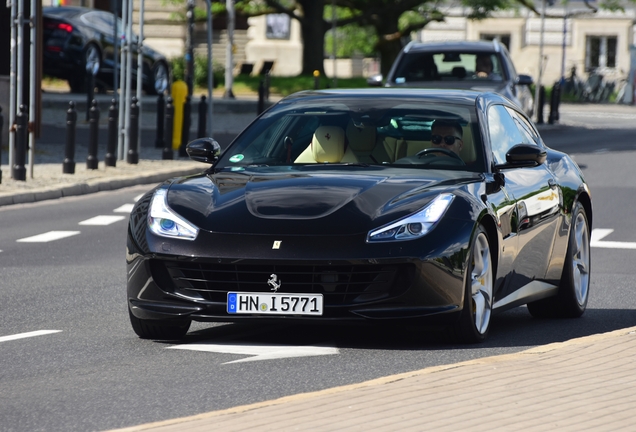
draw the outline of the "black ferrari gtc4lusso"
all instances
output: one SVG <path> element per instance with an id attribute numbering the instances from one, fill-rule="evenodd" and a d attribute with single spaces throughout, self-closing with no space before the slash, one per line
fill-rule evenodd
<path id="1" fill-rule="evenodd" d="M 529 118 L 504 96 L 468 90 L 381 89 L 306 91 L 286 97 L 258 117 L 223 151 L 213 138 L 202 138 L 187 144 L 190 158 L 212 165 L 198 175 L 171 179 L 149 191 L 136 204 L 130 216 L 127 245 L 128 305 L 133 330 L 142 338 L 177 339 L 187 334 L 191 321 L 227 322 L 250 321 L 320 322 L 389 321 L 442 325 L 463 342 L 481 342 L 488 336 L 492 314 L 525 304 L 534 317 L 579 317 L 586 309 L 590 283 L 590 236 L 592 213 L 590 191 L 577 164 L 566 154 L 547 147 Z"/>

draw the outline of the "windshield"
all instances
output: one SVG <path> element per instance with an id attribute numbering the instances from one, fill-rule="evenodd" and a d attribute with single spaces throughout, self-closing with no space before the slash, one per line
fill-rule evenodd
<path id="1" fill-rule="evenodd" d="M 396 70 L 394 82 L 398 84 L 410 82 L 429 81 L 501 81 L 505 78 L 500 59 L 496 53 L 447 52 L 415 52 L 404 55 Z"/>
<path id="2" fill-rule="evenodd" d="M 437 99 L 430 101 L 412 98 L 381 98 L 359 97 L 346 99 L 321 97 L 283 101 L 248 127 L 223 154 L 215 166 L 217 170 L 241 171 L 247 167 L 262 166 L 291 166 L 315 169 L 324 166 L 380 166 L 466 170 L 479 172 L 483 171 L 483 151 L 474 106 L 446 104 Z"/>

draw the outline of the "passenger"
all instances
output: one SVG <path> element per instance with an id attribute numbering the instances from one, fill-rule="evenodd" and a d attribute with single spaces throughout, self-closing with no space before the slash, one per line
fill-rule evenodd
<path id="1" fill-rule="evenodd" d="M 487 54 L 479 54 L 476 58 L 476 65 L 475 69 L 477 77 L 486 78 L 490 77 L 493 71 L 493 66 L 491 57 Z"/>

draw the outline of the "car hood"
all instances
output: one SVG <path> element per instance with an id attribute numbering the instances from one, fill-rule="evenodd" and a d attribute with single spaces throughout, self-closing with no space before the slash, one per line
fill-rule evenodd
<path id="1" fill-rule="evenodd" d="M 176 212 L 201 229 L 216 232 L 230 233 L 316 235 L 347 235 L 363 232 L 405 216 L 419 210 L 441 192 L 455 190 L 459 185 L 479 181 L 482 177 L 475 173 L 454 171 L 400 170 L 393 169 L 370 174 L 335 171 L 320 173 L 295 171 L 283 173 L 269 172 L 226 172 L 188 177 L 175 182 L 170 187 L 168 195 L 168 205 Z"/>

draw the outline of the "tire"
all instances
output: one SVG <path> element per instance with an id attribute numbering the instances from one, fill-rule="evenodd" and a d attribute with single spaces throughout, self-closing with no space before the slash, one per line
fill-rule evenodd
<path id="1" fill-rule="evenodd" d="M 487 234 L 483 227 L 479 225 L 471 247 L 467 273 L 463 309 L 459 320 L 451 329 L 454 339 L 462 343 L 479 343 L 485 341 L 489 332 L 492 312 L 494 277 L 494 265 Z"/>
<path id="2" fill-rule="evenodd" d="M 589 296 L 591 258 L 590 253 L 590 234 L 587 216 L 582 205 L 577 202 L 572 213 L 572 222 L 568 242 L 568 246 L 558 292 L 556 296 L 529 303 L 527 307 L 531 315 L 538 318 L 578 318 L 583 314 L 586 308 Z"/>
<path id="3" fill-rule="evenodd" d="M 129 309 L 129 315 L 131 324 L 134 331 L 141 339 L 166 340 L 177 340 L 182 338 L 186 335 L 192 320 L 180 321 L 143 320 L 135 317 Z"/>

